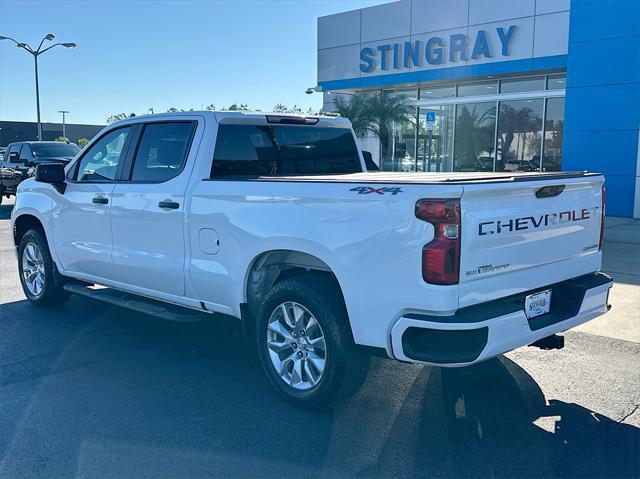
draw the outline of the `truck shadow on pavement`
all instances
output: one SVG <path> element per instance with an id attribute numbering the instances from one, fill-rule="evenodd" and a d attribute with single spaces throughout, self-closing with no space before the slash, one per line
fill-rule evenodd
<path id="1" fill-rule="evenodd" d="M 250 347 L 244 341 L 236 322 L 185 324 L 168 323 L 80 298 L 72 298 L 64 308 L 42 311 L 22 301 L 0 305 L 0 475 L 4 477 L 392 477 L 638 477 L 638 429 L 571 403 L 546 399 L 540 387 L 524 369 L 505 357 L 464 369 L 438 369 L 374 359 L 367 383 L 353 399 L 332 411 L 318 413 L 296 409 L 279 399 L 269 386 Z"/>

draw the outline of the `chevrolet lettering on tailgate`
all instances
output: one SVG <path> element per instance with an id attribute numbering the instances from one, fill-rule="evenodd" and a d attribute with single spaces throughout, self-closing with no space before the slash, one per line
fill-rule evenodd
<path id="1" fill-rule="evenodd" d="M 566 223 L 584 221 L 598 218 L 600 207 L 596 206 L 591 208 L 585 208 L 578 210 L 565 211 L 558 213 L 548 213 L 543 215 L 533 216 L 529 216 L 484 222 L 479 224 L 479 236 L 504 233 L 505 232 L 522 231 Z"/>

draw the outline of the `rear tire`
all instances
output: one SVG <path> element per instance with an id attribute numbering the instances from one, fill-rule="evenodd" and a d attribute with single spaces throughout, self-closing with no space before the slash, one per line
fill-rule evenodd
<path id="1" fill-rule="evenodd" d="M 51 255 L 43 233 L 37 229 L 30 229 L 21 238 L 18 250 L 18 266 L 22 287 L 25 295 L 32 304 L 43 307 L 59 306 L 65 303 L 71 294 L 63 289 L 64 280 L 58 272 Z"/>
<path id="2" fill-rule="evenodd" d="M 347 313 L 340 290 L 334 282 L 317 275 L 310 275 L 304 278 L 293 278 L 277 283 L 264 299 L 259 309 L 256 338 L 260 359 L 267 376 L 275 390 L 287 401 L 299 407 L 310 409 L 326 409 L 346 400 L 360 389 L 368 373 L 369 357 L 354 344 L 349 325 Z"/>

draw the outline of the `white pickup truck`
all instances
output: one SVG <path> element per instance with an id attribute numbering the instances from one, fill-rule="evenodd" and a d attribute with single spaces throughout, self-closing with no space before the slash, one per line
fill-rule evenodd
<path id="1" fill-rule="evenodd" d="M 37 167 L 36 177 L 21 183 L 11 218 L 23 292 L 37 306 L 61 305 L 73 292 L 168 319 L 187 321 L 225 316 L 238 318 L 257 348 L 268 379 L 284 398 L 302 407 L 328 407 L 356 392 L 366 376 L 369 355 L 378 354 L 401 361 L 452 367 L 470 365 L 531 343 L 547 348 L 558 347 L 556 334 L 606 313 L 612 278 L 600 272 L 604 210 L 604 176 L 592 173 L 423 173 L 419 174 L 368 172 L 347 119 L 230 112 L 192 112 L 131 118 L 106 127 L 68 166 L 44 164 Z"/>

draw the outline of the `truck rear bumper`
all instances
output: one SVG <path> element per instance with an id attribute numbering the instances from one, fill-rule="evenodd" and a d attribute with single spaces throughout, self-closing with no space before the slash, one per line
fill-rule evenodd
<path id="1" fill-rule="evenodd" d="M 391 332 L 391 343 L 393 356 L 402 361 L 450 367 L 460 367 L 483 361 L 559 332 L 565 331 L 607 312 L 609 290 L 613 284 L 611 277 L 603 273 L 594 273 L 511 296 L 461 309 L 451 316 L 438 316 L 412 313 L 403 315 L 394 325 Z M 528 320 L 524 311 L 525 296 L 547 289 L 552 289 L 551 309 L 547 314 Z"/>

